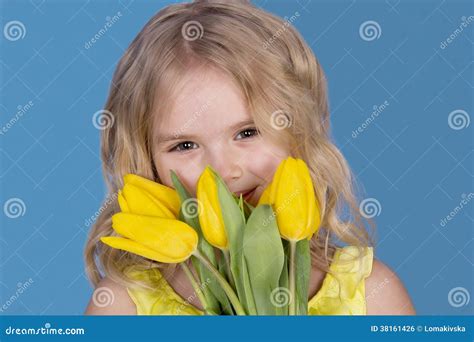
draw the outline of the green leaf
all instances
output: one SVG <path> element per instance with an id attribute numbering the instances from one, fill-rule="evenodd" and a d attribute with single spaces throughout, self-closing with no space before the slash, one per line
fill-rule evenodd
<path id="1" fill-rule="evenodd" d="M 248 310 L 247 301 L 245 295 L 245 288 L 243 284 L 243 262 L 244 262 L 242 249 L 243 243 L 243 234 L 245 226 L 244 216 L 243 215 L 238 204 L 235 200 L 235 196 L 228 189 L 225 183 L 217 173 L 211 169 L 216 177 L 216 182 L 218 190 L 218 196 L 225 228 L 228 241 L 230 255 L 231 271 L 234 281 L 239 299 L 248 314 Z"/>
<path id="2" fill-rule="evenodd" d="M 246 220 L 249 220 L 248 219 L 252 213 L 255 208 L 250 204 L 244 200 L 243 203 L 243 209 L 244 215 Z"/>
<path id="3" fill-rule="evenodd" d="M 218 260 L 218 269 L 221 274 L 225 277 L 226 277 L 226 266 L 224 257 L 221 252 L 220 258 Z M 235 315 L 235 313 L 231 304 L 229 300 L 227 299 L 226 303 L 222 303 L 223 311 L 226 315 Z"/>
<path id="4" fill-rule="evenodd" d="M 242 213 L 244 213 L 244 202 L 243 197 L 244 196 L 240 195 L 238 203 L 239 205 L 239 207 Z"/>
<path id="5" fill-rule="evenodd" d="M 234 199 L 239 206 L 244 216 L 246 222 L 247 218 L 248 219 L 252 212 L 255 208 L 250 204 L 244 200 L 242 194 L 238 197 L 234 194 L 232 194 Z"/>
<path id="6" fill-rule="evenodd" d="M 297 242 L 296 247 L 296 281 L 295 288 L 296 286 L 297 314 L 300 315 L 307 315 L 308 301 L 308 295 L 309 281 L 311 269 L 310 242 L 306 238 Z"/>
<path id="7" fill-rule="evenodd" d="M 280 276 L 284 265 L 285 256 L 281 239 L 272 208 L 268 205 L 259 205 L 252 213 L 246 225 L 244 236 L 244 254 L 247 265 L 252 290 L 257 309 L 258 315 L 276 315 L 280 313 L 279 306 L 275 304 L 275 292 L 279 285 Z"/>
<path id="8" fill-rule="evenodd" d="M 280 288 L 288 289 L 289 291 L 288 265 L 289 255 L 289 243 L 286 239 L 282 239 L 282 243 L 285 257 L 284 258 L 284 264 L 279 280 L 279 284 Z M 288 315 L 288 304 L 286 305 L 282 305 L 280 309 L 280 315 Z"/>
<path id="9" fill-rule="evenodd" d="M 242 266 L 243 266 L 242 273 L 242 281 L 246 296 L 246 306 L 248 309 L 248 314 L 251 315 L 256 315 L 258 314 L 252 288 L 251 286 L 251 282 L 249 276 L 247 263 L 244 256 Z"/>

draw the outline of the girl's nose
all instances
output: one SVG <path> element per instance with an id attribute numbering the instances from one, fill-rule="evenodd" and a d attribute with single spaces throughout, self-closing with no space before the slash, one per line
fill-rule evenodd
<path id="1" fill-rule="evenodd" d="M 242 160 L 236 155 L 228 151 L 227 153 L 219 153 L 214 155 L 209 159 L 209 163 L 219 175 L 220 175 L 227 185 L 229 185 L 236 180 L 242 177 L 243 173 L 242 166 Z"/>

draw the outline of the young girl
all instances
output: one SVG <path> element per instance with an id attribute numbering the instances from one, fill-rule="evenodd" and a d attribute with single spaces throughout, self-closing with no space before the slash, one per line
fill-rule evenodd
<path id="1" fill-rule="evenodd" d="M 399 278 L 383 263 L 373 258 L 373 242 L 364 227 L 352 189 L 352 176 L 344 158 L 330 139 L 329 115 L 325 76 L 314 54 L 291 24 L 244 1 L 202 1 L 168 6 L 150 20 L 128 48 L 118 65 L 105 109 L 114 115 L 113 125 L 103 131 L 101 146 L 105 177 L 111 197 L 123 187 L 123 175 L 133 173 L 173 188 L 169 170 L 174 170 L 191 193 L 195 193 L 198 176 L 210 164 L 223 178 L 231 191 L 238 195 L 243 193 L 250 204 L 256 205 L 260 196 L 269 184 L 279 163 L 289 156 L 303 159 L 309 167 L 321 209 L 322 223 L 318 235 L 311 240 L 312 266 L 308 296 L 309 300 L 308 313 L 314 315 L 415 314 L 413 305 Z M 120 210 L 115 200 L 113 205 L 103 206 L 103 211 L 90 233 L 85 252 L 87 274 L 96 288 L 85 314 L 203 315 L 202 306 L 191 285 L 179 266 L 157 263 L 127 252 L 113 249 L 100 242 L 100 237 L 112 235 L 111 216 Z M 339 212 L 343 206 L 350 211 L 350 220 L 342 220 Z M 336 245 L 336 239 L 347 246 Z"/>

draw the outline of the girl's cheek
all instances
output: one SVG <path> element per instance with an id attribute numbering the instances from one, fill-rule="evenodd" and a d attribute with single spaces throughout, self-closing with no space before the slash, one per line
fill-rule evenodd
<path id="1" fill-rule="evenodd" d="M 260 146 L 258 150 L 255 150 L 251 158 L 249 158 L 252 162 L 248 164 L 248 169 L 251 173 L 255 175 L 262 181 L 262 185 L 263 189 L 271 182 L 274 174 L 280 163 L 289 156 L 289 152 L 285 149 L 266 145 L 268 146 Z"/>
<path id="2" fill-rule="evenodd" d="M 169 160 L 163 159 L 159 167 L 159 171 L 160 178 L 163 184 L 169 187 L 175 188 L 171 178 L 171 169 L 175 172 L 181 182 L 190 193 L 195 194 L 195 190 L 196 184 L 199 178 L 199 174 L 196 167 L 190 167 L 189 163 L 185 164 L 175 160 Z"/>
<path id="3" fill-rule="evenodd" d="M 196 195 L 196 185 L 198 181 L 199 177 L 200 176 L 193 173 L 192 175 L 189 171 L 190 170 L 185 169 L 181 174 L 183 174 L 183 176 L 179 176 L 182 182 L 188 191 L 194 196 Z"/>
<path id="4" fill-rule="evenodd" d="M 174 188 L 171 178 L 171 170 L 174 170 L 177 175 L 182 182 L 184 173 L 182 172 L 183 166 L 179 163 L 167 153 L 159 153 L 155 158 L 155 164 L 161 183 L 166 186 Z"/>

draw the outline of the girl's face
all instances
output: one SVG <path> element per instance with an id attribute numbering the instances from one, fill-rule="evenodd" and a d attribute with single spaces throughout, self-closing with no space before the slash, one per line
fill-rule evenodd
<path id="1" fill-rule="evenodd" d="M 165 186 L 173 187 L 169 170 L 174 170 L 187 189 L 195 195 L 198 178 L 208 164 L 223 178 L 231 192 L 238 196 L 254 189 L 245 199 L 254 206 L 271 180 L 280 162 L 290 155 L 286 148 L 269 144 L 256 129 L 241 92 L 228 76 L 216 70 L 207 68 L 194 70 L 186 75 L 181 92 L 176 96 L 172 110 L 163 117 L 155 116 L 154 149 L 154 161 L 161 181 Z"/>

